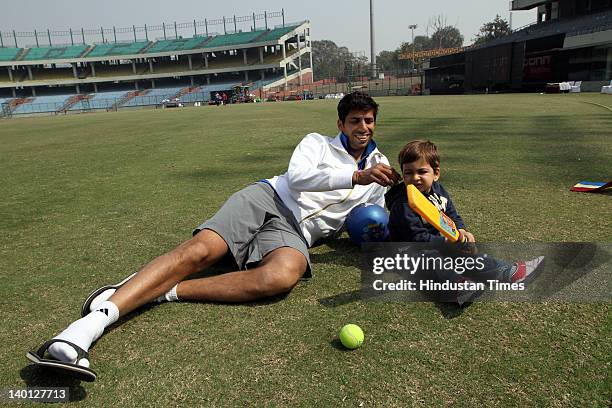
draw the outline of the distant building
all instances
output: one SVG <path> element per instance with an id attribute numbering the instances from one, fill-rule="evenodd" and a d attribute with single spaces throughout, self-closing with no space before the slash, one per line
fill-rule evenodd
<path id="1" fill-rule="evenodd" d="M 519 29 L 507 36 L 493 40 L 460 53 L 431 59 L 430 65 L 425 74 L 425 88 L 434 94 L 493 92 L 524 92 L 543 91 L 547 83 L 569 81 L 582 81 L 582 91 L 598 91 L 612 79 L 612 0 L 515 0 L 511 2 L 512 10 L 529 10 L 537 8 L 538 18 L 536 23 Z"/>

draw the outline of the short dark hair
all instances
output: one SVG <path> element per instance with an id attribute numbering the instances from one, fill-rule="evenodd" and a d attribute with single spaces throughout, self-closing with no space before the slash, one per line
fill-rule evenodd
<path id="1" fill-rule="evenodd" d="M 339 119 L 344 123 L 346 118 L 350 112 L 354 110 L 363 111 L 367 111 L 374 110 L 374 120 L 376 121 L 377 114 L 379 105 L 374 100 L 374 99 L 367 94 L 362 92 L 353 92 L 345 95 L 340 101 L 337 108 Z"/>
<path id="2" fill-rule="evenodd" d="M 426 160 L 433 169 L 439 169 L 440 165 L 440 157 L 436 145 L 430 141 L 416 140 L 405 145 L 401 150 L 398 157 L 400 168 L 406 163 L 412 163 L 422 158 Z"/>

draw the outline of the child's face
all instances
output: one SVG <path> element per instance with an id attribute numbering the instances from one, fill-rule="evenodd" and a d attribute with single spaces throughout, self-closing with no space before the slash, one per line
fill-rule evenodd
<path id="1" fill-rule="evenodd" d="M 425 193 L 429 192 L 434 181 L 438 181 L 440 174 L 440 168 L 433 169 L 429 163 L 424 159 L 420 159 L 410 163 L 403 163 L 402 168 L 403 180 L 406 185 L 413 184 L 420 192 Z"/>

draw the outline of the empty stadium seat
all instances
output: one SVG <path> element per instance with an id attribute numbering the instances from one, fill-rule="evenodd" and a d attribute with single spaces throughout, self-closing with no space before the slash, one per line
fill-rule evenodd
<path id="1" fill-rule="evenodd" d="M 86 58 L 96 57 L 120 55 L 131 55 L 140 53 L 140 52 L 151 43 L 148 41 L 140 41 L 142 42 L 122 43 L 114 43 L 96 44 L 94 48 L 88 52 L 85 56 Z"/>
<path id="2" fill-rule="evenodd" d="M 30 61 L 33 60 L 62 59 L 78 58 L 87 50 L 88 46 L 86 45 L 75 45 L 73 46 L 63 46 L 41 47 L 28 49 L 26 53 L 22 59 Z"/>
<path id="3" fill-rule="evenodd" d="M 175 97 L 184 87 L 180 87 L 160 88 L 151 89 L 144 95 L 135 96 L 131 99 L 125 103 L 120 106 L 124 107 L 139 106 L 158 105 L 165 99 L 170 99 Z"/>
<path id="4" fill-rule="evenodd" d="M 277 40 L 284 35 L 290 32 L 299 26 L 300 25 L 293 25 L 291 26 L 276 28 L 267 32 L 266 34 L 259 38 L 257 38 L 258 43 L 259 42 L 270 41 Z"/>
<path id="5" fill-rule="evenodd" d="M 0 61 L 9 61 L 16 60 L 17 57 L 22 50 L 22 48 L 0 48 Z"/>
<path id="6" fill-rule="evenodd" d="M 128 93 L 128 91 L 112 91 L 108 92 L 102 92 L 91 94 L 89 100 L 89 104 L 91 109 L 106 109 L 111 107 Z"/>
<path id="7" fill-rule="evenodd" d="M 219 47 L 233 45 L 245 44 L 250 42 L 259 36 L 263 31 L 251 31 L 249 32 L 241 32 L 223 35 L 220 35 L 215 37 L 207 43 L 207 47 Z"/>
<path id="8" fill-rule="evenodd" d="M 146 53 L 154 53 L 161 52 L 176 51 L 189 50 L 199 48 L 207 41 L 209 37 L 196 37 L 185 39 L 161 40 L 154 43 L 151 47 L 147 49 Z"/>
<path id="9" fill-rule="evenodd" d="M 43 113 L 48 112 L 54 112 L 61 108 L 65 101 L 72 95 L 54 95 L 50 96 L 41 96 L 33 98 L 28 103 L 24 103 L 19 105 L 14 109 L 13 114 Z"/>

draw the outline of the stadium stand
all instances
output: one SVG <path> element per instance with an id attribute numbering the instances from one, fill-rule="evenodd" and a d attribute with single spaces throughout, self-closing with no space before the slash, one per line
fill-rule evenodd
<path id="1" fill-rule="evenodd" d="M 147 95 L 149 92 L 149 90 L 137 90 L 135 91 L 131 91 L 124 95 L 115 102 L 110 108 L 110 109 L 115 110 L 120 107 L 124 107 L 128 103 L 135 97 Z"/>
<path id="2" fill-rule="evenodd" d="M 26 101 L 17 105 L 13 111 L 13 114 L 44 113 L 43 112 L 55 111 L 62 106 L 67 97 L 66 95 L 54 95 L 52 96 L 42 96 L 34 98 L 30 98 Z"/>
<path id="3" fill-rule="evenodd" d="M 112 56 L 131 55 L 138 54 L 151 44 L 148 40 L 143 42 L 119 43 L 113 43 L 97 44 L 86 54 L 82 56 L 88 58 L 97 57 Z"/>
<path id="4" fill-rule="evenodd" d="M 543 92 L 547 90 L 560 89 L 561 84 L 574 84 L 574 92 L 587 92 L 599 90 L 602 82 L 608 80 L 612 73 L 609 56 L 612 48 L 612 2 L 582 2 L 582 8 L 573 7 L 579 2 L 556 2 L 558 7 L 553 11 L 548 3 L 534 1 L 526 3 L 512 2 L 512 6 L 521 9 L 538 9 L 538 22 L 516 30 L 508 35 L 485 42 L 454 54 L 432 58 L 425 72 L 426 93 L 437 94 L 485 92 Z M 565 85 L 569 91 L 572 85 Z"/>
<path id="5" fill-rule="evenodd" d="M 184 87 L 173 87 L 171 88 L 157 88 L 149 90 L 145 93 L 140 93 L 121 105 L 119 106 L 126 107 L 137 106 L 156 105 L 160 104 L 166 98 L 170 99 L 174 98 L 176 94 L 180 92 Z"/>
<path id="6" fill-rule="evenodd" d="M 57 68 L 53 70 L 38 68 L 31 68 L 34 81 L 35 80 L 53 80 L 70 79 L 74 78 L 73 72 L 71 68 Z M 27 80 L 27 77 L 23 80 Z"/>
<path id="7" fill-rule="evenodd" d="M 602 12 L 589 15 L 570 18 L 565 21 L 553 20 L 537 24 L 533 24 L 515 31 L 510 35 L 489 41 L 481 45 L 480 48 L 521 41 L 525 41 L 554 35 L 565 34 L 571 36 L 584 31 L 592 32 L 601 31 L 612 29 L 612 13 L 608 12 Z"/>
<path id="8" fill-rule="evenodd" d="M 179 62 L 175 61 L 173 62 L 169 61 L 167 62 L 163 62 L 159 63 L 154 66 L 154 73 L 165 73 L 180 72 L 184 72 L 189 71 L 189 66 L 187 62 L 183 61 Z M 194 62 L 193 66 L 194 70 L 199 68 Z M 149 67 L 147 65 L 146 69 L 147 73 L 149 71 Z"/>
<path id="9" fill-rule="evenodd" d="M 187 39 L 160 40 L 154 43 L 151 47 L 147 49 L 147 53 L 153 53 L 175 51 L 179 51 L 190 50 L 203 47 L 210 37 L 202 36 L 204 37 L 195 37 Z"/>
<path id="10" fill-rule="evenodd" d="M 91 109 L 108 109 L 114 105 L 128 93 L 125 91 L 112 91 L 110 92 L 101 92 L 93 94 L 94 95 L 90 97 L 89 102 Z"/>
<path id="11" fill-rule="evenodd" d="M 299 37 L 303 48 L 310 52 L 309 22 L 305 21 L 271 29 L 251 31 L 246 23 L 245 32 L 233 27 L 236 31 L 224 34 L 198 34 L 195 21 L 194 30 L 185 30 L 186 25 L 175 25 L 172 37 L 167 37 L 165 28 L 162 39 L 154 41 L 140 39 L 134 42 L 126 40 L 125 35 L 116 42 L 108 42 L 109 38 L 102 34 L 100 43 L 87 44 L 83 33 L 83 44 L 15 48 L 0 47 L 0 97 L 5 98 L 17 114 L 45 112 L 54 113 L 151 105 L 159 105 L 163 99 L 179 98 L 185 103 L 206 101 L 218 91 L 231 93 L 235 85 L 249 84 L 253 90 L 272 82 L 279 86 L 278 81 L 296 82 L 297 52 L 296 36 L 299 32 L 307 37 Z M 302 74 L 306 81 L 312 81 L 309 56 L 302 57 L 302 69 L 309 70 Z M 96 38 L 90 29 L 88 36 L 90 41 Z M 282 61 L 283 47 L 288 60 Z M 152 27 L 149 36 L 160 29 Z M 283 71 L 283 63 L 288 63 L 287 70 Z M 250 22 L 250 16 L 242 21 Z M 55 94 L 50 98 L 44 95 Z"/>
<path id="12" fill-rule="evenodd" d="M 81 94 L 77 95 L 73 95 L 74 103 L 66 108 L 67 111 L 89 111 L 92 109 L 90 104 L 90 100 L 94 94 Z"/>
<path id="13" fill-rule="evenodd" d="M 0 48 L 0 61 L 15 61 L 22 50 L 22 48 Z"/>
<path id="14" fill-rule="evenodd" d="M 131 64 L 124 64 L 120 65 L 110 64 L 106 64 L 102 65 L 96 65 L 96 77 L 112 77 L 133 75 L 133 72 Z M 148 65 L 136 64 L 137 73 L 141 73 L 144 69 L 148 69 Z"/>
<path id="15" fill-rule="evenodd" d="M 56 59 L 69 59 L 78 58 L 88 49 L 88 45 L 75 45 L 73 46 L 68 46 L 60 47 L 56 46 L 50 47 L 29 48 L 20 60 L 26 61 Z"/>
<path id="16" fill-rule="evenodd" d="M 263 42 L 274 41 L 289 33 L 301 24 L 296 24 L 269 30 L 262 30 L 231 33 L 212 37 L 200 36 L 167 40 L 111 43 L 89 44 L 24 48 L 0 48 L 0 61 L 22 60 L 26 61 L 56 59 L 68 59 L 84 57 L 89 58 L 141 54 L 148 54 L 175 51 L 186 51 L 201 48 L 221 47 L 246 44 L 253 42 Z"/>
<path id="17" fill-rule="evenodd" d="M 272 41 L 280 38 L 293 30 L 299 26 L 300 24 L 294 25 L 284 27 L 276 28 L 272 30 L 266 32 L 262 36 L 257 38 L 258 43 L 259 42 Z"/>
<path id="18" fill-rule="evenodd" d="M 233 45 L 239 45 L 248 43 L 252 41 L 266 31 L 252 31 L 250 32 L 241 32 L 223 35 L 220 35 L 215 37 L 207 43 L 207 47 L 221 47 Z"/>

